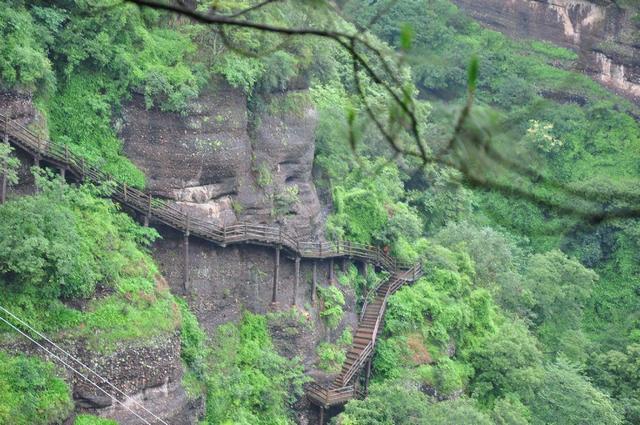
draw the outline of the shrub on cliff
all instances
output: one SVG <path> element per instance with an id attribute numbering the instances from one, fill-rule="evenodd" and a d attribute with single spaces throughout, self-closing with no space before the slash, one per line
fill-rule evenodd
<path id="1" fill-rule="evenodd" d="M 221 424 L 254 425 L 292 424 L 290 409 L 293 402 L 302 395 L 302 385 L 309 379 L 304 376 L 302 366 L 298 357 L 290 360 L 279 355 L 275 349 L 267 330 L 267 321 L 265 317 L 246 312 L 239 324 L 227 323 L 218 328 L 214 337 L 208 364 L 207 386 L 208 388 L 206 424 Z"/>
<path id="2" fill-rule="evenodd" d="M 0 423 L 4 424 L 25 425 L 46 425 L 54 423 L 60 423 L 67 418 L 73 409 L 73 404 L 69 388 L 62 379 L 58 377 L 54 370 L 53 364 L 44 362 L 38 359 L 24 356 L 11 356 L 0 351 Z"/>
<path id="3" fill-rule="evenodd" d="M 146 251 L 146 247 L 157 235 L 156 231 L 139 226 L 128 216 L 120 212 L 112 201 L 99 197 L 107 189 L 88 186 L 73 188 L 64 184 L 59 180 L 39 176 L 37 180 L 41 191 L 34 196 L 16 198 L 0 206 L 0 303 L 42 331 L 58 331 L 64 329 L 71 335 L 84 336 L 95 349 L 110 350 L 118 341 L 148 338 L 174 331 L 180 322 L 180 314 L 170 293 L 156 288 L 157 268 Z M 5 325 L 0 329 L 5 336 L 13 334 Z M 68 304 L 72 299 L 83 308 L 73 308 Z M 94 298 L 97 287 L 101 289 L 101 297 Z"/>

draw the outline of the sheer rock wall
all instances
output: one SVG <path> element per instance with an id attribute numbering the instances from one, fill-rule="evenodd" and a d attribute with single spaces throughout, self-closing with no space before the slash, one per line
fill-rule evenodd
<path id="1" fill-rule="evenodd" d="M 292 232 L 308 237 L 315 235 L 320 229 L 320 206 L 311 175 L 315 147 L 314 140 L 316 114 L 309 102 L 298 102 L 294 110 L 282 109 L 290 97 L 304 99 L 307 90 L 297 90 L 269 96 L 263 103 L 262 111 L 249 112 L 246 94 L 222 81 L 214 81 L 188 108 L 184 114 L 162 112 L 156 109 L 146 110 L 142 97 L 137 97 L 124 108 L 120 134 L 124 141 L 125 153 L 147 176 L 149 189 L 155 194 L 174 201 L 195 216 L 220 224 L 231 224 L 240 221 L 283 224 Z"/>

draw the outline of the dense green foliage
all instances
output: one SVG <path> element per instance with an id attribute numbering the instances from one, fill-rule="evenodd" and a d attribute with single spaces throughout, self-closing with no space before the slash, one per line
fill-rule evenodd
<path id="1" fill-rule="evenodd" d="M 344 312 L 343 308 L 345 303 L 344 293 L 337 287 L 332 285 L 325 287 L 317 286 L 318 297 L 321 302 L 321 309 L 320 316 L 326 321 L 327 325 L 330 329 L 335 329 L 340 323 L 343 317 Z"/>
<path id="2" fill-rule="evenodd" d="M 367 138 L 367 146 L 355 146 L 362 158 L 355 159 L 347 146 L 336 141 L 353 136 L 354 127 L 349 128 L 349 110 L 360 106 L 347 84 L 332 83 L 311 89 L 320 114 L 317 163 L 323 171 L 323 181 L 332 191 L 335 212 L 329 221 L 330 236 L 386 245 L 402 259 L 423 258 L 432 271 L 412 288 L 402 289 L 390 299 L 384 333 L 377 346 L 374 369 L 381 387 L 428 388 L 437 400 L 462 392 L 470 397 L 468 405 L 448 408 L 449 421 L 465 409 L 474 409 L 480 416 L 471 423 L 636 423 L 638 416 L 637 389 L 634 383 L 634 360 L 634 344 L 637 340 L 637 253 L 635 220 L 609 222 L 595 227 L 535 203 L 508 196 L 494 189 L 469 191 L 458 186 L 456 172 L 436 166 L 415 174 L 410 161 L 385 162 L 389 152 L 374 138 Z M 368 3 L 358 0 L 346 2 L 345 9 L 362 24 L 384 10 L 370 31 L 392 45 L 407 50 L 401 23 L 407 23 L 415 30 L 407 60 L 418 89 L 430 102 L 425 130 L 434 151 L 451 133 L 453 117 L 444 104 L 461 104 L 466 93 L 466 67 L 472 54 L 479 57 L 480 69 L 471 124 L 492 135 L 490 143 L 510 157 L 521 158 L 549 176 L 579 188 L 594 188 L 599 195 L 591 205 L 602 211 L 625 203 L 612 200 L 615 192 L 635 193 L 640 128 L 630 113 L 637 108 L 571 70 L 577 57 L 573 52 L 535 41 L 512 41 L 471 21 L 447 0 Z M 411 407 L 414 397 L 404 389 L 402 396 L 383 393 L 375 386 L 368 400 L 350 403 L 338 423 L 401 423 L 408 416 L 410 424 L 438 422 L 426 412 L 404 413 L 403 400 Z M 576 202 L 551 187 L 525 182 L 525 189 L 551 202 Z M 504 170 L 482 168 L 499 182 L 521 184 L 524 180 Z M 369 135 L 368 129 L 355 126 L 356 136 Z"/>
<path id="3" fill-rule="evenodd" d="M 281 356 L 276 352 L 267 330 L 267 322 L 265 317 L 246 312 L 239 324 L 228 323 L 219 327 L 212 341 L 206 380 L 207 388 L 207 401 L 206 424 L 254 424 L 277 425 L 291 424 L 290 406 L 302 393 L 302 385 L 307 381 L 298 358 L 289 360 Z"/>
<path id="4" fill-rule="evenodd" d="M 52 363 L 45 363 L 35 358 L 20 356 L 12 356 L 0 351 L 0 423 L 23 425 L 45 425 L 53 423 L 61 423 L 69 414 L 73 408 L 70 390 L 62 379 L 58 377 Z"/>
<path id="5" fill-rule="evenodd" d="M 106 419 L 90 415 L 84 415 L 84 414 L 76 417 L 74 425 L 117 425 L 117 422 L 109 419 Z"/>
<path id="6" fill-rule="evenodd" d="M 385 245 L 403 260 L 423 259 L 431 270 L 415 287 L 402 289 L 389 300 L 387 318 L 374 363 L 375 375 L 382 387 L 427 388 L 435 401 L 462 393 L 469 397 L 467 405 L 482 413 L 473 423 L 636 423 L 638 418 L 637 385 L 625 362 L 634 363 L 638 335 L 637 224 L 635 219 L 610 221 L 597 225 L 491 188 L 470 190 L 459 187 L 457 171 L 431 165 L 416 173 L 409 158 L 388 162 L 389 152 L 362 122 L 349 126 L 350 111 L 362 107 L 345 80 L 313 86 L 312 93 L 320 113 L 317 164 L 323 171 L 322 183 L 331 189 L 335 212 L 329 221 L 329 236 Z M 347 14 L 363 25 L 383 10 L 369 30 L 389 44 L 407 51 L 405 24 L 414 29 L 406 58 L 421 97 L 428 100 L 424 131 L 434 152 L 444 144 L 453 129 L 451 107 L 464 104 L 469 58 L 477 56 L 480 64 L 475 102 L 464 134 L 490 144 L 508 157 L 523 161 L 546 175 L 578 189 L 594 190 L 591 202 L 578 202 L 541 182 L 529 182 L 490 161 L 473 161 L 468 164 L 500 184 L 517 185 L 545 200 L 603 211 L 628 204 L 614 198 L 618 192 L 637 194 L 637 154 L 640 143 L 636 106 L 611 94 L 587 78 L 573 71 L 577 54 L 539 41 L 515 41 L 483 28 L 462 14 L 449 0 L 386 2 L 346 1 Z M 368 401 L 350 403 L 338 423 L 403 423 L 404 418 L 389 418 L 403 408 L 375 386 Z M 405 423 L 431 423 L 428 413 L 418 412 Z M 343 141 L 354 136 L 358 159 Z M 416 396 L 405 391 L 399 399 L 415 400 Z M 379 88 L 370 85 L 370 101 Z M 449 406 L 450 419 L 457 408 Z"/>
<path id="7" fill-rule="evenodd" d="M 121 153 L 122 103 L 132 100 L 168 112 L 189 114 L 191 102 L 206 85 L 229 84 L 247 93 L 250 122 L 258 112 L 296 112 L 311 99 L 318 111 L 316 173 L 321 195 L 333 206 L 326 229 L 328 238 L 372 244 L 406 262 L 424 261 L 428 273 L 413 286 L 401 289 L 389 300 L 386 321 L 376 349 L 373 384 L 368 399 L 349 403 L 335 421 L 341 424 L 632 424 L 640 422 L 640 399 L 639 220 L 611 220 L 595 224 L 496 189 L 463 187 L 458 171 L 430 164 L 420 169 L 412 158 L 395 158 L 380 133 L 364 115 L 362 99 L 356 94 L 348 56 L 335 45 L 310 38 L 283 38 L 246 29 L 231 29 L 225 34 L 167 15 L 108 0 L 35 2 L 4 0 L 0 13 L 0 88 L 31 91 L 48 122 L 38 130 L 134 186 L 144 186 L 144 177 Z M 275 351 L 265 317 L 246 313 L 239 323 L 221 325 L 209 341 L 188 307 L 157 286 L 157 270 L 145 248 L 158 235 L 140 227 L 101 197 L 108 188 L 70 187 L 40 177 L 41 193 L 0 205 L 0 297 L 42 331 L 86 338 L 96 349 L 109 350 L 122 341 L 143 341 L 181 329 L 184 383 L 190 397 L 207 396 L 206 424 L 292 424 L 291 408 L 304 381 L 299 359 L 287 360 Z M 402 49 L 405 65 L 399 76 L 407 91 L 417 93 L 416 114 L 433 153 L 450 138 L 457 109 L 465 102 L 468 63 L 474 55 L 480 63 L 473 108 L 463 131 L 467 138 L 485 143 L 574 189 L 595 191 L 590 202 L 578 202 L 541 181 L 528 181 L 480 156 L 469 163 L 474 171 L 504 185 L 517 185 L 543 200 L 606 212 L 629 203 L 616 197 L 617 192 L 637 194 L 639 134 L 637 106 L 616 97 L 576 71 L 576 53 L 538 41 L 513 41 L 466 18 L 449 0 L 343 1 L 345 17 L 364 25 L 381 12 L 368 28 L 373 41 Z M 40 402 L 55 419 L 69 408 L 50 370 L 24 359 L 6 358 L 35 376 L 32 385 L 0 391 L 0 417 L 19 411 L 29 416 Z M 251 13 L 259 22 L 276 25 L 352 28 L 350 24 L 310 2 L 290 1 Z M 338 277 L 339 285 L 317 287 L 321 317 L 331 331 L 339 326 L 345 312 L 344 290 L 354 289 L 359 301 L 381 279 L 372 272 L 365 280 L 354 268 Z M 273 199 L 273 218 L 283 218 L 299 200 L 297 185 L 281 193 L 272 192 L 273 172 L 265 163 L 253 164 L 259 186 Z M 366 100 L 379 118 L 398 129 L 400 144 L 408 140 L 380 85 L 363 76 Z M 317 347 L 318 365 L 328 371 L 339 371 L 351 335 L 346 333 Z M 299 87 L 301 80 L 311 83 L 309 93 L 282 96 L 283 102 L 269 102 L 269 94 Z M 17 163 L 0 144 L 0 160 L 14 170 Z M 235 10 L 234 2 L 213 2 L 218 14 Z M 93 417 L 79 417 L 75 423 L 101 423 Z M 29 401 L 36 390 L 48 397 Z M 0 327 L 2 338 L 10 338 L 7 327 Z M 71 299 L 84 307 L 70 307 Z"/>
<path id="8" fill-rule="evenodd" d="M 86 186 L 71 188 L 57 179 L 49 180 L 43 176 L 38 178 L 39 192 L 36 196 L 17 198 L 0 206 L 0 292 L 5 305 L 42 331 L 54 332 L 63 331 L 84 337 L 97 348 L 108 351 L 117 341 L 128 340 L 139 341 L 172 332 L 180 322 L 173 298 L 166 290 L 156 288 L 157 268 L 144 248 L 157 236 L 155 231 L 139 226 L 128 216 L 118 211 L 113 202 L 96 197 L 108 189 Z M 67 306 L 64 301 L 72 298 L 87 299 L 85 308 L 81 310 Z M 105 297 L 89 300 L 99 286 L 105 293 Z"/>

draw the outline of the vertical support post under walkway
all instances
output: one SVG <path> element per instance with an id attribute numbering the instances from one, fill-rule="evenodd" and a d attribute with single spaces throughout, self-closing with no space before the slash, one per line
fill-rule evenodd
<path id="1" fill-rule="evenodd" d="M 296 298 L 300 280 L 300 264 L 301 258 L 298 256 L 296 256 L 295 261 L 295 277 L 293 291 L 292 302 L 292 306 L 296 306 Z"/>
<path id="2" fill-rule="evenodd" d="M 187 213 L 186 222 L 186 230 L 184 234 L 184 290 L 186 294 L 189 288 L 190 272 L 189 244 L 190 228 L 190 217 Z"/>
<path id="3" fill-rule="evenodd" d="M 274 305 L 277 301 L 277 296 L 279 276 L 280 260 L 280 252 L 281 248 L 280 245 L 278 245 L 275 252 L 274 273 L 273 285 L 272 302 Z"/>
<path id="4" fill-rule="evenodd" d="M 144 218 L 144 227 L 148 227 L 149 225 L 150 216 L 151 210 L 152 200 L 152 196 L 153 195 L 149 194 L 148 201 L 147 212 Z"/>
<path id="5" fill-rule="evenodd" d="M 317 278 L 317 261 L 315 260 L 313 261 L 312 282 L 312 289 L 311 298 L 312 304 L 315 304 L 316 298 Z"/>
<path id="6" fill-rule="evenodd" d="M 320 425 L 324 425 L 324 407 L 322 406 L 320 406 L 320 414 L 319 423 Z"/>
<path id="7" fill-rule="evenodd" d="M 6 199 L 7 183 L 7 163 L 6 158 L 3 162 L 2 177 L 1 187 L 0 200 L 0 204 L 4 203 Z M 5 127 L 3 141 L 8 147 L 8 123 L 9 119 L 7 116 L 5 119 Z"/>
<path id="8" fill-rule="evenodd" d="M 41 141 L 40 137 L 38 137 L 37 142 L 37 151 L 34 157 L 34 166 L 36 167 L 40 167 L 40 163 L 41 149 Z"/>
<path id="9" fill-rule="evenodd" d="M 333 284 L 334 282 L 334 259 L 332 258 L 330 259 L 329 272 L 329 280 L 330 284 Z"/>
<path id="10" fill-rule="evenodd" d="M 370 357 L 367 363 L 367 368 L 365 378 L 365 388 L 364 390 L 365 394 L 368 394 L 368 390 L 371 372 L 371 364 L 372 360 Z"/>
<path id="11" fill-rule="evenodd" d="M 7 165 L 6 161 L 7 160 L 3 161 L 2 178 L 0 196 L 0 204 L 4 204 L 5 200 L 6 200 L 7 180 Z"/>

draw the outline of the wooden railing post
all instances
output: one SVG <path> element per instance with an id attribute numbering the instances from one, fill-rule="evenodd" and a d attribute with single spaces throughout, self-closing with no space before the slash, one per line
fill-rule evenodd
<path id="1" fill-rule="evenodd" d="M 125 181 L 123 184 L 124 199 L 125 203 L 128 201 L 128 197 L 127 184 Z"/>
<path id="2" fill-rule="evenodd" d="M 81 180 L 84 181 L 85 177 L 85 162 L 84 158 L 81 158 Z"/>

